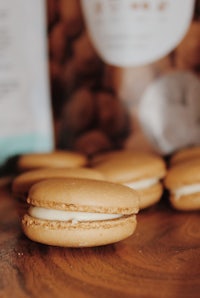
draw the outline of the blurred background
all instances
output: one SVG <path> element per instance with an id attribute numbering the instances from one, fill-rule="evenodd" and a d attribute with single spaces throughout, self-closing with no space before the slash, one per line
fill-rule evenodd
<path id="1" fill-rule="evenodd" d="M 196 1 L 192 22 L 186 35 L 179 45 L 165 57 L 153 63 L 140 67 L 128 67 L 124 68 L 111 66 L 103 62 L 96 52 L 88 35 L 83 17 L 79 0 L 46 0 L 47 14 L 47 23 L 49 58 L 49 68 L 51 88 L 51 96 L 55 121 L 56 145 L 60 148 L 66 148 L 83 152 L 90 155 L 107 150 L 126 147 L 127 148 L 144 147 L 148 150 L 151 150 L 151 146 L 142 135 L 137 119 L 134 112 L 139 100 L 147 86 L 156 79 L 170 73 L 177 71 L 188 71 L 193 73 L 196 77 L 200 78 L 200 1 Z"/>

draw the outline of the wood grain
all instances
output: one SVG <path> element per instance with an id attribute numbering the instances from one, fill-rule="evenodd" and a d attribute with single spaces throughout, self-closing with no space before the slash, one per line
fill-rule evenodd
<path id="1" fill-rule="evenodd" d="M 161 201 L 158 205 L 143 211 L 138 216 L 138 224 L 135 234 L 127 239 L 115 244 L 102 247 L 74 249 L 47 246 L 32 242 L 22 234 L 14 200 L 6 187 L 1 187 L 0 194 L 0 298 L 33 298 L 40 297 L 49 298 L 54 297 L 58 298 L 69 297 L 81 298 L 90 297 L 107 298 L 140 297 L 178 298 L 199 297 L 200 289 L 200 216 L 199 212 L 180 213 L 171 209 L 166 198 Z"/>

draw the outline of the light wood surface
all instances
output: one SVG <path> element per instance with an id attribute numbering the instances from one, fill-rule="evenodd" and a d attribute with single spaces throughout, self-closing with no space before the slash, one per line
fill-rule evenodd
<path id="1" fill-rule="evenodd" d="M 162 298 L 190 298 L 200 297 L 200 212 L 182 213 L 172 210 L 168 204 L 167 199 L 163 199 L 159 204 L 147 210 L 140 212 L 138 216 L 138 224 L 135 234 L 127 239 L 118 243 L 102 247 L 72 249 L 47 246 L 32 242 L 22 234 L 18 217 L 15 207 L 14 200 L 10 195 L 8 187 L 1 187 L 0 192 L 0 298 L 53 298 L 51 297 L 62 298 L 66 297 L 75 298 L 95 297 L 100 298 L 146 297 L 151 298 L 157 297 Z"/>

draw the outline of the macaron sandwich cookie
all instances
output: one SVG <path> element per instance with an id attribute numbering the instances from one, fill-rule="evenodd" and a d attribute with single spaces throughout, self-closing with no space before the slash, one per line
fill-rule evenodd
<path id="1" fill-rule="evenodd" d="M 200 210 L 200 160 L 196 161 L 190 161 L 174 166 L 169 169 L 165 178 L 164 183 L 169 192 L 171 205 L 178 210 L 187 211 Z"/>
<path id="2" fill-rule="evenodd" d="M 163 191 L 163 186 L 160 180 L 166 175 L 166 168 L 164 160 L 159 155 L 144 152 L 132 151 L 128 150 L 120 153 L 119 152 L 109 159 L 105 158 L 102 162 L 98 162 L 94 168 L 100 172 L 106 177 L 107 181 L 109 181 L 122 184 L 131 188 L 137 190 L 140 196 L 140 210 L 151 206 L 159 201 L 162 195 Z"/>
<path id="3" fill-rule="evenodd" d="M 56 151 L 40 153 L 29 153 L 19 156 L 17 163 L 17 169 L 21 172 L 40 168 L 49 167 L 63 168 L 64 167 L 79 167 L 86 166 L 88 162 L 87 157 L 84 155 L 80 153 L 71 151 L 63 151 L 60 150 Z"/>
<path id="4" fill-rule="evenodd" d="M 49 245 L 67 247 L 86 247 L 104 245 L 120 241 L 132 235 L 136 228 L 137 223 L 136 218 L 139 208 L 138 194 L 129 188 L 121 185 L 98 180 L 75 178 L 56 178 L 42 181 L 35 184 L 31 187 L 27 201 L 31 205 L 22 220 L 22 228 L 26 236 L 32 240 L 41 243 Z"/>

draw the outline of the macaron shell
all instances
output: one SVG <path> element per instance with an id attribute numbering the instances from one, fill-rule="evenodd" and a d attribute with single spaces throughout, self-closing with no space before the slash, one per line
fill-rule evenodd
<path id="1" fill-rule="evenodd" d="M 32 186 L 29 192 L 27 202 L 35 206 L 39 206 L 44 207 L 62 210 L 75 211 L 108 213 L 125 214 L 137 213 L 139 202 L 138 193 L 128 187 L 115 183 L 97 180 L 78 178 L 52 178 L 37 183 Z"/>
<path id="2" fill-rule="evenodd" d="M 160 201 L 161 198 L 163 193 L 163 187 L 161 183 L 156 183 L 158 184 L 153 185 L 150 187 L 139 190 L 138 189 L 139 199 L 139 210 L 147 208 L 155 204 Z"/>
<path id="3" fill-rule="evenodd" d="M 135 151 L 131 150 L 116 150 L 114 151 L 109 151 L 102 153 L 97 154 L 92 157 L 90 161 L 90 164 L 92 167 L 97 165 L 102 162 L 109 160 L 113 159 L 112 158 L 116 159 L 117 158 L 122 158 L 124 156 L 126 159 L 128 156 L 128 155 L 132 156 Z M 136 154 L 138 153 L 137 151 Z"/>
<path id="4" fill-rule="evenodd" d="M 164 185 L 170 190 L 176 189 L 187 185 L 195 184 L 200 183 L 200 160 L 198 161 L 189 161 L 183 164 L 180 164 L 169 169 L 166 176 L 164 180 Z"/>
<path id="5" fill-rule="evenodd" d="M 82 154 L 74 152 L 68 151 L 52 151 L 54 152 L 38 153 L 33 153 L 21 155 L 18 160 L 17 165 L 17 166 L 20 171 L 24 171 L 38 168 L 49 167 L 72 167 L 85 166 L 88 162 L 88 160 L 86 156 Z"/>
<path id="6" fill-rule="evenodd" d="M 185 162 L 192 160 L 200 159 L 200 146 L 195 147 L 185 148 L 179 151 L 175 152 L 172 156 L 170 160 L 170 166 L 172 166 Z"/>
<path id="7" fill-rule="evenodd" d="M 173 195 L 170 196 L 170 202 L 173 208 L 174 208 L 181 211 L 191 211 L 200 210 L 200 193 L 196 193 L 194 194 L 193 194 L 182 196 L 178 198 Z"/>
<path id="8" fill-rule="evenodd" d="M 94 155 L 91 159 L 90 164 L 95 165 L 96 165 L 102 162 L 108 161 L 113 159 L 116 160 L 120 159 L 125 160 L 136 158 L 142 159 L 146 157 L 146 156 L 153 157 L 157 157 L 161 158 L 162 157 L 154 153 L 144 151 L 140 151 L 132 149 L 122 149 L 120 150 L 108 151 L 106 152 Z"/>
<path id="9" fill-rule="evenodd" d="M 132 153 L 132 156 L 129 152 L 129 154 L 120 156 L 119 154 L 115 159 L 114 157 L 109 160 L 105 160 L 94 167 L 94 168 L 102 173 L 109 181 L 123 183 L 123 182 L 136 181 L 143 179 L 153 178 L 151 177 L 161 178 L 165 176 L 166 170 L 166 166 L 164 161 L 161 157 L 152 154 L 142 153 Z"/>
<path id="10" fill-rule="evenodd" d="M 22 221 L 22 228 L 26 236 L 30 239 L 37 242 L 41 243 L 55 246 L 70 247 L 88 247 L 104 245 L 114 243 L 122 240 L 132 235 L 136 228 L 137 223 L 135 215 L 124 217 L 118 219 L 105 221 L 85 222 L 80 222 L 76 224 L 71 224 L 70 222 L 48 221 L 37 219 L 35 219 L 29 215 L 25 215 Z"/>
<path id="11" fill-rule="evenodd" d="M 62 178 L 67 177 L 88 178 L 98 180 L 104 180 L 104 175 L 96 170 L 88 168 L 83 168 L 77 167 L 79 168 L 46 168 L 34 170 L 23 173 L 19 175 L 13 180 L 12 187 L 12 192 L 14 196 L 18 198 L 25 199 L 29 190 L 32 185 L 40 181 L 50 178 Z"/>

